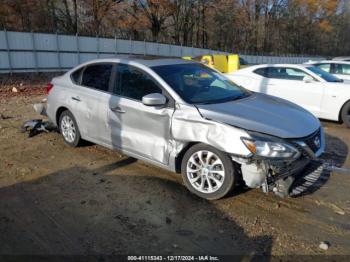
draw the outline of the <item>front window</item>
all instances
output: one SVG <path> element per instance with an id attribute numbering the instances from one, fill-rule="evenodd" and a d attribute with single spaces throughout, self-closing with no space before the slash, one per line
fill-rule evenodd
<path id="1" fill-rule="evenodd" d="M 287 80 L 291 80 L 302 81 L 306 76 L 310 76 L 307 73 L 297 68 L 279 67 L 269 67 L 268 69 L 267 67 L 267 72 L 268 78 L 278 79 Z"/>
<path id="2" fill-rule="evenodd" d="M 259 68 L 254 71 L 254 73 L 258 74 L 265 77 L 274 79 L 289 80 L 301 81 L 307 76 L 311 76 L 302 70 L 297 68 L 281 67 L 265 67 L 263 68 Z"/>
<path id="3" fill-rule="evenodd" d="M 312 66 L 308 67 L 307 68 L 307 69 L 314 73 L 323 79 L 328 82 L 342 82 L 342 80 L 322 70 L 316 67 Z"/>
<path id="4" fill-rule="evenodd" d="M 117 64 L 117 79 L 116 84 L 114 88 L 113 93 L 119 95 L 136 100 L 140 100 L 141 102 L 143 96 L 153 93 L 162 93 L 162 90 L 158 86 L 153 79 L 145 73 L 134 67 L 126 64 Z"/>
<path id="5" fill-rule="evenodd" d="M 238 86 L 221 74 L 201 64 L 177 64 L 173 65 L 158 66 L 151 68 L 161 77 L 162 77 L 167 84 L 172 87 L 174 91 L 178 93 L 180 97 L 188 103 L 195 104 L 201 104 L 218 103 L 230 101 L 248 96 L 250 92 Z"/>

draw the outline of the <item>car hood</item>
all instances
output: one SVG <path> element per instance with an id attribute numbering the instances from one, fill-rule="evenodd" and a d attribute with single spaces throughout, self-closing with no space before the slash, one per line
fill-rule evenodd
<path id="1" fill-rule="evenodd" d="M 204 118 L 249 130 L 283 138 L 298 138 L 307 136 L 316 131 L 320 126 L 319 120 L 306 110 L 288 101 L 275 97 L 258 93 L 253 93 L 248 97 L 228 102 L 216 104 L 197 104 L 196 106 L 201 114 Z"/>

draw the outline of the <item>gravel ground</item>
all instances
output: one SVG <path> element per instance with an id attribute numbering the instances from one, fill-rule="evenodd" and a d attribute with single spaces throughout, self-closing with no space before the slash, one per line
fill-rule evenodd
<path id="1" fill-rule="evenodd" d="M 95 145 L 73 148 L 66 146 L 58 133 L 43 133 L 31 138 L 18 130 L 24 120 L 38 118 L 31 105 L 44 97 L 42 89 L 27 93 L 24 88 L 15 94 L 7 91 L 0 92 L 0 242 L 0 254 L 39 254 L 43 255 L 60 254 L 164 254 L 197 254 L 304 255 L 350 255 L 350 200 L 349 196 L 350 174 L 321 172 L 314 187 L 301 196 L 282 199 L 272 194 L 264 194 L 260 189 L 248 190 L 241 188 L 225 199 L 212 202 L 200 199 L 188 192 L 182 183 L 180 176 Z M 322 122 L 327 134 L 327 152 L 323 155 L 324 160 L 340 167 L 350 167 L 349 149 L 350 143 L 350 130 L 337 123 Z M 328 250 L 323 250 L 319 246 L 322 241 L 330 243 Z"/>

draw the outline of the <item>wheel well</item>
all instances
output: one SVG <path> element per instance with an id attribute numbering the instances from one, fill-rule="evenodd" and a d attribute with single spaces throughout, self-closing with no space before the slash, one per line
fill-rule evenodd
<path id="1" fill-rule="evenodd" d="M 338 116 L 339 122 L 343 123 L 342 116 L 341 118 L 342 111 L 345 105 L 349 103 L 350 103 L 350 100 L 349 100 L 345 102 L 342 106 L 339 112 L 339 118 Z"/>
<path id="2" fill-rule="evenodd" d="M 58 127 L 59 125 L 59 119 L 61 115 L 64 111 L 69 110 L 65 107 L 62 107 L 58 108 L 58 109 L 56 113 L 56 123 Z"/>
<path id="3" fill-rule="evenodd" d="M 175 165 L 176 173 L 181 173 L 181 166 L 182 160 L 184 156 L 188 149 L 189 149 L 196 144 L 200 143 L 198 142 L 191 142 L 187 144 L 180 152 L 177 156 L 175 161 Z"/>

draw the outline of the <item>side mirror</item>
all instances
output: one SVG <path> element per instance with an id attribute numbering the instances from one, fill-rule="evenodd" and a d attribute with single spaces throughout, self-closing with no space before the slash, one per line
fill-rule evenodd
<path id="1" fill-rule="evenodd" d="M 315 82 L 315 79 L 312 77 L 308 75 L 304 77 L 303 80 L 305 83 L 311 83 Z"/>
<path id="2" fill-rule="evenodd" d="M 153 93 L 146 95 L 142 97 L 142 103 L 147 106 L 158 106 L 165 105 L 167 101 L 165 96 L 159 93 Z"/>

